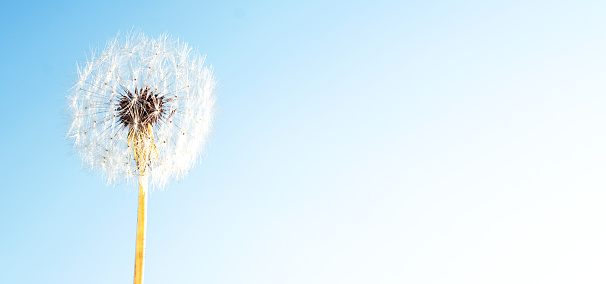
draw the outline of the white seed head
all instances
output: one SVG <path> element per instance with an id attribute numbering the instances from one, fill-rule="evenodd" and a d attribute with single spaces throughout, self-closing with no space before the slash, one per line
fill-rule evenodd
<path id="1" fill-rule="evenodd" d="M 146 175 L 150 181 L 150 185 L 162 187 L 172 177 L 180 178 L 191 168 L 201 154 L 211 129 L 215 98 L 213 92 L 216 83 L 209 68 L 204 66 L 205 57 L 196 54 L 187 44 L 164 35 L 153 39 L 141 33 L 133 33 L 110 40 L 100 54 L 93 54 L 83 67 L 78 69 L 78 80 L 67 99 L 72 120 L 68 135 L 74 142 L 74 147 L 81 156 L 86 167 L 104 172 L 110 183 L 136 179 L 141 175 Z"/>

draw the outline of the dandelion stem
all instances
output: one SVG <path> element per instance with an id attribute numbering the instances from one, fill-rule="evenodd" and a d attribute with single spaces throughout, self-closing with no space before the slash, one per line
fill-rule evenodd
<path id="1" fill-rule="evenodd" d="M 142 284 L 143 282 L 144 263 L 145 251 L 145 243 L 147 212 L 147 200 L 148 196 L 147 183 L 147 176 L 140 174 L 139 183 L 138 213 L 137 224 L 136 247 L 134 284 Z"/>

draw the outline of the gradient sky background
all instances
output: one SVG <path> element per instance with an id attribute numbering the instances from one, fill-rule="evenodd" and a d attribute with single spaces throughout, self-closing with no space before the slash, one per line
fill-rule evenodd
<path id="1" fill-rule="evenodd" d="M 217 92 L 219 109 L 207 156 L 185 178 L 149 195 L 145 283 L 606 283 L 606 248 L 606 1 L 344 1 L 250 2 L 154 1 L 68 1 L 3 3 L 0 20 L 1 135 L 0 144 L 0 283 L 132 283 L 137 209 L 136 185 L 107 186 L 101 176 L 84 170 L 65 137 L 68 125 L 65 98 L 76 79 L 76 64 L 119 32 L 139 28 L 148 35 L 173 34 L 207 55 L 219 82 Z"/>

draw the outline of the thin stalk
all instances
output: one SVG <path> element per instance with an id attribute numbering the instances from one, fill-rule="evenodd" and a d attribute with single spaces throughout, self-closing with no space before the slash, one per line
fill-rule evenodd
<path id="1" fill-rule="evenodd" d="M 134 284 L 143 284 L 144 268 L 145 246 L 146 225 L 147 217 L 147 199 L 148 195 L 147 184 L 147 177 L 144 175 L 140 175 L 139 182 L 138 214 L 137 223 L 136 248 L 134 281 Z"/>

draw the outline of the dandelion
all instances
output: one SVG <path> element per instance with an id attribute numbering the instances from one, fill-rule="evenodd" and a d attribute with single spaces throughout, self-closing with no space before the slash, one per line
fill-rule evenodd
<path id="1" fill-rule="evenodd" d="M 204 57 L 198 55 L 186 44 L 165 35 L 153 39 L 141 33 L 135 33 L 124 36 L 118 36 L 108 42 L 104 50 L 98 54 L 93 54 L 83 67 L 78 69 L 78 80 L 67 99 L 72 120 L 68 135 L 74 142 L 74 147 L 80 155 L 85 166 L 93 170 L 102 172 L 110 183 L 139 180 L 139 199 L 135 267 L 135 283 L 142 283 L 143 275 L 147 197 L 150 187 L 163 187 L 169 179 L 182 177 L 193 165 L 201 154 L 211 128 L 214 106 L 213 89 L 215 85 L 211 70 L 204 66 Z"/>

